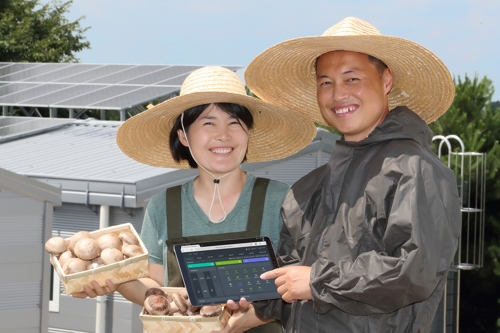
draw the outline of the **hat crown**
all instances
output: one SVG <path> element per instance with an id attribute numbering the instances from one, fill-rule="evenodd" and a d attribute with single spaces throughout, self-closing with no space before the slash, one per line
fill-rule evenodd
<path id="1" fill-rule="evenodd" d="M 222 92 L 234 94 L 246 95 L 246 91 L 242 82 L 234 72 L 226 68 L 217 66 L 209 66 L 198 69 L 187 76 L 181 87 L 180 94 L 181 96 L 193 93 L 206 92 Z"/>
<path id="2" fill-rule="evenodd" d="M 349 36 L 378 35 L 382 34 L 373 26 L 367 22 L 358 18 L 352 17 L 347 17 L 341 21 L 328 29 L 324 32 L 322 36 Z"/>

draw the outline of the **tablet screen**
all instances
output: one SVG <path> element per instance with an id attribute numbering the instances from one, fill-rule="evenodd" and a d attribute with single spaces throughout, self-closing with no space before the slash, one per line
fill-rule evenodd
<path id="1" fill-rule="evenodd" d="M 245 297 L 248 301 L 281 298 L 273 279 L 267 280 L 260 279 L 260 274 L 278 267 L 270 239 L 266 237 L 251 238 L 175 245 L 174 249 L 185 286 L 192 304 L 196 306 L 211 304 L 223 304 L 230 299 L 238 302 L 241 297 Z"/>

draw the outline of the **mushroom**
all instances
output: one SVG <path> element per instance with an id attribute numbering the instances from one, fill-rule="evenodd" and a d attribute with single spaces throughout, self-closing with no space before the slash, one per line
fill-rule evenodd
<path id="1" fill-rule="evenodd" d="M 92 264 L 96 263 L 97 264 L 100 266 L 104 265 L 104 263 L 103 263 L 101 258 L 99 257 L 101 256 L 97 257 L 91 261 Z"/>
<path id="2" fill-rule="evenodd" d="M 128 258 L 129 258 L 141 255 L 143 254 L 143 252 L 140 246 L 136 245 L 128 245 L 124 247 L 123 246 L 122 253 Z"/>
<path id="3" fill-rule="evenodd" d="M 47 252 L 54 255 L 58 255 L 66 251 L 67 249 L 64 238 L 57 236 L 50 238 L 45 244 L 45 248 Z"/>
<path id="4" fill-rule="evenodd" d="M 94 259 L 99 256 L 99 252 L 100 252 L 98 243 L 95 239 L 91 238 L 83 238 L 76 242 L 74 246 L 74 254 L 79 258 L 83 260 L 90 260 Z"/>
<path id="5" fill-rule="evenodd" d="M 66 274 L 67 275 L 76 273 L 87 270 L 87 263 L 84 261 L 78 258 L 71 258 L 67 260 L 62 268 L 65 275 Z"/>
<path id="6" fill-rule="evenodd" d="M 184 299 L 180 293 L 173 293 L 172 295 L 173 301 L 181 312 L 184 313 L 186 313 L 188 309 L 188 305 L 186 299 Z"/>
<path id="7" fill-rule="evenodd" d="M 200 315 L 204 317 L 214 317 L 219 315 L 222 311 L 222 307 L 219 305 L 205 305 L 207 306 L 202 306 L 200 310 Z"/>
<path id="8" fill-rule="evenodd" d="M 124 259 L 122 252 L 114 248 L 107 248 L 102 251 L 100 256 L 103 263 L 105 265 L 111 264 L 120 261 Z"/>
<path id="9" fill-rule="evenodd" d="M 151 287 L 153 288 L 149 288 L 145 293 L 145 298 L 146 298 L 151 295 L 160 295 L 166 297 L 167 295 L 161 288 Z"/>
<path id="10" fill-rule="evenodd" d="M 178 310 L 174 312 L 170 315 L 175 316 L 185 316 L 187 315 L 183 313 L 179 310 Z"/>
<path id="11" fill-rule="evenodd" d="M 139 243 L 137 239 L 132 232 L 127 231 L 123 231 L 119 233 L 118 237 L 122 240 L 123 244 L 124 247 L 130 245 L 139 245 Z"/>
<path id="12" fill-rule="evenodd" d="M 165 296 L 159 295 L 150 295 L 145 299 L 144 303 L 144 307 L 147 312 L 152 315 L 166 315 L 169 311 L 169 304 Z"/>
<path id="13" fill-rule="evenodd" d="M 180 289 L 179 292 L 184 299 L 188 299 L 188 296 L 187 291 L 184 287 L 183 289 Z"/>
<path id="14" fill-rule="evenodd" d="M 174 315 L 174 313 L 179 312 L 180 312 L 179 309 L 176 304 L 171 297 L 171 300 L 169 304 L 170 304 L 170 307 L 168 315 Z"/>
<path id="15" fill-rule="evenodd" d="M 106 248 L 115 248 L 121 251 L 122 249 L 122 242 L 118 236 L 116 234 L 112 233 L 108 233 L 100 236 L 97 240 L 101 252 L 103 250 Z"/>
<path id="16" fill-rule="evenodd" d="M 98 268 L 100 265 L 98 263 L 94 262 L 90 262 L 87 266 L 87 270 L 92 270 Z"/>
<path id="17" fill-rule="evenodd" d="M 201 307 L 199 306 L 193 306 L 190 301 L 191 300 L 187 299 L 186 302 L 188 308 L 187 309 L 186 313 L 189 315 L 195 315 L 199 311 Z"/>
<path id="18" fill-rule="evenodd" d="M 74 254 L 74 247 L 76 243 L 80 240 L 84 238 L 93 238 L 91 234 L 87 231 L 80 231 L 76 233 L 69 239 L 68 247 Z"/>
<path id="19" fill-rule="evenodd" d="M 61 266 L 62 267 L 68 259 L 73 258 L 75 258 L 74 254 L 69 250 L 67 250 L 64 252 L 58 257 L 59 263 Z"/>

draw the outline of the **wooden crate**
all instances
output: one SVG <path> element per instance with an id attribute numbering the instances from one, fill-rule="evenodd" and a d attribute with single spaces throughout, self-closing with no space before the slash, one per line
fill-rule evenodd
<path id="1" fill-rule="evenodd" d="M 96 238 L 107 233 L 114 233 L 117 235 L 123 231 L 131 231 L 139 241 L 140 246 L 144 253 L 141 255 L 123 260 L 119 262 L 103 266 L 95 269 L 67 275 L 63 271 L 56 256 L 50 254 L 50 260 L 62 283 L 66 294 L 70 295 L 79 292 L 84 291 L 83 285 L 90 285 L 92 280 L 98 281 L 101 286 L 106 286 L 106 279 L 110 279 L 113 283 L 118 284 L 140 278 L 149 276 L 148 251 L 131 223 L 127 223 L 119 225 L 105 228 L 90 232 L 90 234 Z M 68 237 L 66 243 L 70 242 Z"/>
<path id="2" fill-rule="evenodd" d="M 143 333 L 172 333 L 185 332 L 208 333 L 212 331 L 218 331 L 224 328 L 231 315 L 228 310 L 224 309 L 218 317 L 186 316 L 182 317 L 176 316 L 162 316 L 145 314 L 144 307 L 140 314 L 140 318 L 143 324 Z M 178 288 L 164 287 L 163 290 L 167 292 L 175 292 L 184 288 Z"/>

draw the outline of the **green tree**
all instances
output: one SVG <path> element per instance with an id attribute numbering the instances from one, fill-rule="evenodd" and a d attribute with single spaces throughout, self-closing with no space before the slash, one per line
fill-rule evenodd
<path id="1" fill-rule="evenodd" d="M 72 0 L 62 3 L 58 0 L 42 5 L 39 0 L 0 0 L 0 62 L 79 62 L 74 53 L 90 47 L 90 43 L 85 38 L 83 34 L 89 28 L 81 28 L 80 23 L 84 16 L 71 23 L 65 16 L 73 1 Z"/>
<path id="2" fill-rule="evenodd" d="M 477 75 L 472 79 L 465 75 L 463 80 L 459 77 L 455 81 L 455 98 L 448 111 L 430 126 L 435 134 L 447 135 L 454 134 L 461 138 L 467 152 L 483 152 L 487 155 L 486 176 L 485 219 L 485 250 L 484 266 L 476 271 L 464 271 L 461 275 L 460 292 L 461 296 L 460 307 L 460 330 L 464 332 L 498 332 L 500 328 L 500 228 L 500 175 L 499 171 L 500 163 L 500 110 L 497 106 L 500 102 L 492 102 L 494 88 L 491 81 L 486 77 L 479 79 Z"/>

